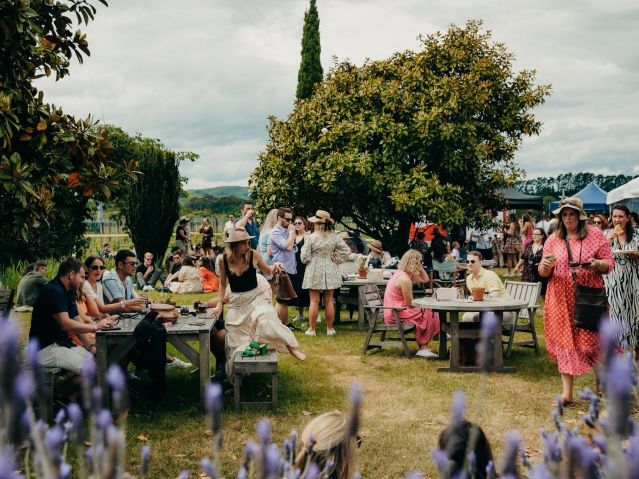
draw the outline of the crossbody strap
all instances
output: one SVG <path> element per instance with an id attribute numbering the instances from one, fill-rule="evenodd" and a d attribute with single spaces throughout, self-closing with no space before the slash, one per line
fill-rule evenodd
<path id="1" fill-rule="evenodd" d="M 567 237 L 564 238 L 564 239 L 566 246 L 568 256 L 569 266 L 571 268 L 571 272 L 572 276 L 574 282 L 577 283 L 577 277 L 576 268 L 573 264 L 573 258 L 570 245 Z M 583 241 L 580 241 L 580 245 L 579 264 L 581 264 L 581 257 Z"/>

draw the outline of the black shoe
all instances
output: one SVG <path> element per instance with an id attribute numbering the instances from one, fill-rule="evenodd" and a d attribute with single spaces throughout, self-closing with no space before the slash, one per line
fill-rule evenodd
<path id="1" fill-rule="evenodd" d="M 297 328 L 291 323 L 289 323 L 285 325 L 289 330 L 293 332 L 297 331 Z"/>

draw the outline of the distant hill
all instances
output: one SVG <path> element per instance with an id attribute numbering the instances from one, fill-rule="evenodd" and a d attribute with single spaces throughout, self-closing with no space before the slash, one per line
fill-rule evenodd
<path id="1" fill-rule="evenodd" d="M 219 187 L 201 189 L 187 190 L 189 197 L 208 196 L 222 197 L 223 196 L 234 196 L 238 198 L 244 199 L 248 199 L 248 187 L 240 186 L 221 186 Z"/>

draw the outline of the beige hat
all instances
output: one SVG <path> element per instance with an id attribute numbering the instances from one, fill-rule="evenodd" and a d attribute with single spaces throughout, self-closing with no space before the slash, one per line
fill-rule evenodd
<path id="1" fill-rule="evenodd" d="M 323 210 L 317 210 L 315 214 L 316 215 L 309 218 L 308 217 L 308 221 L 314 223 L 326 223 L 327 220 L 331 222 L 331 223 L 335 223 L 335 221 L 330 217 L 330 213 L 327 212 Z"/>
<path id="2" fill-rule="evenodd" d="M 552 211 L 555 216 L 559 218 L 561 213 L 561 210 L 565 208 L 570 208 L 575 210 L 579 212 L 579 220 L 586 220 L 589 218 L 584 211 L 583 201 L 576 197 L 568 197 L 561 200 L 558 208 Z"/>
<path id="3" fill-rule="evenodd" d="M 249 240 L 255 237 L 249 235 L 244 227 L 234 227 L 230 232 L 228 236 L 224 241 L 227 243 L 232 243 L 244 241 Z"/>
<path id="4" fill-rule="evenodd" d="M 179 221 L 180 223 L 183 222 L 189 222 L 190 220 L 191 219 L 185 216 L 182 216 Z"/>
<path id="5" fill-rule="evenodd" d="M 343 240 L 351 239 L 351 237 L 347 231 L 342 231 L 337 234 L 338 237 Z"/>
<path id="6" fill-rule="evenodd" d="M 377 253 L 383 253 L 382 242 L 379 240 L 372 240 L 368 245 L 369 248 Z"/>

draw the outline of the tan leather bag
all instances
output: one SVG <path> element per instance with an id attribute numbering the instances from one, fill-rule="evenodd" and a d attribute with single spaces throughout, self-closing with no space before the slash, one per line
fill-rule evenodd
<path id="1" fill-rule="evenodd" d="M 289 300 L 296 299 L 297 295 L 293 287 L 289 276 L 285 271 L 281 271 L 273 275 L 273 279 L 275 287 L 275 295 L 277 300 Z"/>

